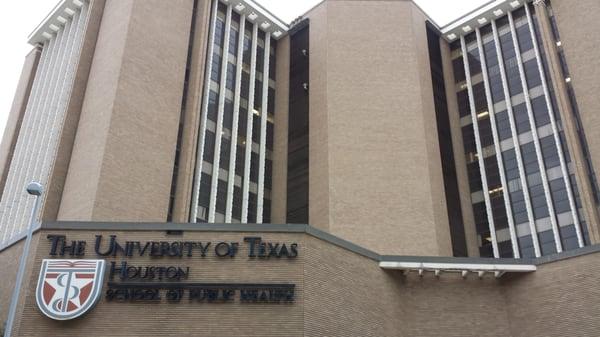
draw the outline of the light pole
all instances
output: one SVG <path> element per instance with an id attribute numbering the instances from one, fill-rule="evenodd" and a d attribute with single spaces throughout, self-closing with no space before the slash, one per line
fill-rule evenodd
<path id="1" fill-rule="evenodd" d="M 27 236 L 24 244 L 22 253 L 16 278 L 15 287 L 12 296 L 4 334 L 4 337 L 10 337 L 11 335 L 16 309 L 18 303 L 20 290 L 28 256 L 33 230 L 36 223 L 36 215 L 42 198 L 40 198 L 43 192 L 43 186 L 37 182 L 33 181 L 28 184 L 26 189 L 28 194 L 36 196 L 35 202 L 28 227 Z"/>

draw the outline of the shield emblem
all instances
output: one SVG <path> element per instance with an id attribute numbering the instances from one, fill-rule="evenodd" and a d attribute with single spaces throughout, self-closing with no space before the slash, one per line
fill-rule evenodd
<path id="1" fill-rule="evenodd" d="M 54 320 L 69 320 L 80 316 L 90 310 L 95 304 L 100 297 L 105 266 L 105 260 L 64 260 L 44 259 L 42 263 L 36 291 L 36 301 L 39 308 L 45 315 Z"/>

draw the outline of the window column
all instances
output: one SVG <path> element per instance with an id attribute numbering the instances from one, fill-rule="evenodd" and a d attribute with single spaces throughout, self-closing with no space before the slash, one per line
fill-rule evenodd
<path id="1" fill-rule="evenodd" d="M 533 214 L 527 181 L 525 171 L 523 165 L 523 158 L 521 152 L 518 134 L 517 132 L 513 109 L 511 95 L 508 86 L 506 73 L 498 31 L 495 19 L 491 23 L 493 31 L 494 40 L 496 48 L 505 100 L 511 129 L 511 134 L 514 144 L 515 156 L 516 156 L 520 179 L 522 189 L 527 212 L 530 232 L 534 248 L 535 256 L 537 257 L 541 256 L 541 252 L 535 222 L 535 218 Z"/>
<path id="2" fill-rule="evenodd" d="M 233 119 L 232 126 L 231 147 L 229 163 L 228 179 L 227 192 L 225 222 L 229 224 L 232 220 L 233 199 L 234 193 L 235 174 L 236 166 L 237 146 L 239 115 L 240 109 L 242 72 L 243 62 L 245 27 L 246 16 L 243 13 L 240 18 L 236 68 L 236 79 L 234 95 Z"/>
<path id="3" fill-rule="evenodd" d="M 482 182 L 482 186 L 490 234 L 492 241 L 493 254 L 495 258 L 499 258 L 499 253 L 493 216 L 486 173 L 485 169 L 484 156 L 482 149 L 474 97 L 469 64 L 468 53 L 464 36 L 461 36 L 461 45 L 466 78 L 471 116 L 473 127 L 480 173 Z"/>
<path id="4" fill-rule="evenodd" d="M 513 17 L 512 13 L 508 13 L 509 24 L 517 61 L 517 65 L 521 82 L 523 89 L 524 98 L 532 136 L 540 173 L 545 197 L 548 210 L 557 252 L 562 252 L 562 248 L 557 221 L 549 186 L 544 162 L 544 158 L 541 149 L 539 138 L 531 104 L 531 100 L 523 66 L 520 48 L 518 41 Z"/>
<path id="5" fill-rule="evenodd" d="M 270 47 L 270 38 L 271 32 L 266 32 L 265 37 L 263 71 L 261 113 L 261 125 L 259 151 L 259 168 L 258 183 L 257 204 L 256 223 L 262 223 L 263 215 L 264 193 L 265 170 L 266 150 L 268 103 L 269 79 Z"/>
<path id="6" fill-rule="evenodd" d="M 495 111 L 489 82 L 486 58 L 482 41 L 480 29 L 476 28 L 476 33 L 483 79 L 491 127 L 499 174 L 503 191 L 503 196 L 506 212 L 513 253 L 514 258 L 520 258 L 520 255 L 512 210 L 509 197 L 509 190 L 506 178 L 500 143 L 495 116 Z"/>
<path id="7" fill-rule="evenodd" d="M 241 223 L 246 223 L 248 219 L 249 190 L 250 180 L 250 170 L 251 162 L 252 142 L 253 120 L 255 93 L 256 65 L 258 41 L 258 23 L 253 24 L 250 74 L 249 87 L 247 121 L 246 141 L 244 167 L 244 173 L 242 185 L 242 210 Z"/>
<path id="8" fill-rule="evenodd" d="M 229 43 L 231 28 L 232 5 L 228 5 L 226 14 L 225 31 L 221 59 L 221 72 L 219 82 L 219 96 L 215 137 L 215 143 L 214 158 L 212 166 L 212 175 L 208 220 L 211 223 L 215 221 L 215 210 L 216 206 L 219 177 L 220 163 L 220 156 L 223 133 L 223 120 L 226 90 L 226 85 L 229 50 Z"/>

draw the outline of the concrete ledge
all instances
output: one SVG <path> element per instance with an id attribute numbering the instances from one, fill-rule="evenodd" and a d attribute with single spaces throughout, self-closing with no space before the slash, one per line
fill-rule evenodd
<path id="1" fill-rule="evenodd" d="M 40 230 L 60 230 L 145 231 L 186 231 L 209 232 L 235 232 L 250 233 L 254 232 L 275 233 L 303 233 L 311 236 L 378 262 L 383 262 L 455 264 L 526 265 L 541 265 L 576 257 L 600 252 L 600 244 L 581 248 L 538 258 L 524 258 L 520 259 L 504 258 L 452 257 L 424 256 L 408 256 L 382 255 L 306 224 L 234 224 L 202 223 L 145 223 L 123 222 L 90 222 L 66 221 L 64 222 L 51 222 L 43 223 L 34 230 L 34 234 Z M 25 238 L 26 232 L 24 232 L 0 247 L 0 252 L 12 246 Z"/>
<path id="2" fill-rule="evenodd" d="M 593 245 L 584 247 L 555 254 L 541 257 L 535 259 L 534 262 L 536 265 L 540 265 L 550 263 L 567 259 L 586 255 L 596 253 L 600 253 L 600 244 Z"/>
<path id="3" fill-rule="evenodd" d="M 530 265 L 535 264 L 535 260 L 526 258 L 521 259 L 505 258 L 491 258 L 469 257 L 446 257 L 428 256 L 424 257 L 420 256 L 397 256 L 383 255 L 380 260 L 382 262 L 416 262 L 439 263 L 471 264 L 495 264 L 516 265 L 514 264 L 523 265 Z"/>
<path id="4" fill-rule="evenodd" d="M 212 232 L 271 232 L 294 233 L 305 233 L 308 225 L 302 224 L 230 224 L 208 223 L 146 223 L 124 222 L 86 222 L 69 221 L 65 222 L 55 222 L 43 223 L 41 229 L 76 230 L 107 230 L 130 231 L 136 230 L 153 231 L 189 231 Z"/>

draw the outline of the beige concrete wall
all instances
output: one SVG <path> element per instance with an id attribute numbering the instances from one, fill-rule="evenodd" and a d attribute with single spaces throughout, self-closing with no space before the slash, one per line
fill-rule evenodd
<path id="1" fill-rule="evenodd" d="M 417 255 L 451 255 L 451 251 L 435 119 L 424 16 L 411 1 L 327 1 L 308 13 L 310 20 L 310 130 L 309 223 L 381 253 Z"/>
<path id="2" fill-rule="evenodd" d="M 164 1 L 154 0 L 137 0 L 107 1 L 91 68 L 90 75 L 58 217 L 64 220 L 100 220 L 165 221 L 167 216 L 186 62 L 193 0 Z"/>
<path id="3" fill-rule="evenodd" d="M 287 223 L 286 219 L 287 215 L 287 173 L 289 108 L 290 44 L 290 38 L 287 36 L 280 39 L 277 43 L 276 58 L 277 62 L 276 67 L 276 94 L 275 101 L 274 130 L 273 163 L 273 180 L 271 196 L 272 203 L 271 218 L 271 223 Z"/>
<path id="4" fill-rule="evenodd" d="M 29 52 L 25 58 L 23 66 L 10 111 L 8 112 L 8 116 L 0 145 L 0 199 L 3 192 L 17 139 L 32 87 L 41 53 L 41 47 L 36 47 Z"/>

